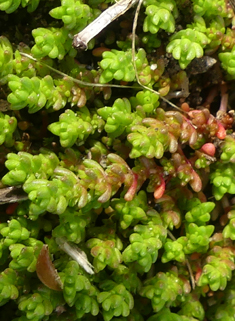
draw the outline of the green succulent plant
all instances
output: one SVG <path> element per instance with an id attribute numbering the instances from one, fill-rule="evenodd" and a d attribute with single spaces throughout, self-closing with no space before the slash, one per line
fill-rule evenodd
<path id="1" fill-rule="evenodd" d="M 235 151 L 233 102 L 235 42 L 233 1 L 219 0 L 144 0 L 141 8 L 135 1 L 132 10 L 119 13 L 120 6 L 126 7 L 127 3 L 105 0 L 68 0 L 54 1 L 24 0 L 0 0 L 0 170 L 1 174 L 0 191 L 0 319 L 18 321 L 63 321 L 67 320 L 98 321 L 175 321 L 234 320 L 235 220 L 234 205 Z M 110 18 L 113 22 L 96 35 L 93 21 L 113 4 L 114 8 L 99 24 Z M 84 42 L 88 36 L 90 40 L 86 51 L 73 49 L 73 37 Z"/>

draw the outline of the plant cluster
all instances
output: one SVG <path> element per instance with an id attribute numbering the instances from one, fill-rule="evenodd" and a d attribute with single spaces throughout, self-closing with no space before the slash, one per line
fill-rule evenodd
<path id="1" fill-rule="evenodd" d="M 235 42 L 233 1 L 221 0 L 145 0 L 140 10 L 136 34 L 132 34 L 133 9 L 127 12 L 90 41 L 86 52 L 75 50 L 72 46 L 73 36 L 81 31 L 112 3 L 108 0 L 63 0 L 59 1 L 29 0 L 0 0 L 0 19 L 2 23 L 0 39 L 0 295 L 0 319 L 18 321 L 88 320 L 97 321 L 185 321 L 234 320 L 235 220 L 235 148 L 233 100 L 235 69 Z M 135 38 L 136 51 L 131 46 Z"/>

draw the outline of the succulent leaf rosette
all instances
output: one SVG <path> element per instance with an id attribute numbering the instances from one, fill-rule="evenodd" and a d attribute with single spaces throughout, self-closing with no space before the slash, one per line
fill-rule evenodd
<path id="1" fill-rule="evenodd" d="M 102 321 L 233 321 L 235 296 L 235 132 L 234 112 L 235 46 L 235 0 L 146 0 L 138 7 L 138 1 L 84 0 L 0 0 L 0 222 L 0 320 L 13 321 Z"/>

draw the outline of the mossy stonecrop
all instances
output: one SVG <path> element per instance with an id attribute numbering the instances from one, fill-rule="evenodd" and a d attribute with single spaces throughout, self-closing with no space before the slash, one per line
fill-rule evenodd
<path id="1" fill-rule="evenodd" d="M 6 169 L 2 170 L 2 183 L 7 186 L 21 185 L 29 197 L 7 216 L 2 210 L 0 229 L 0 251 L 2 266 L 0 277 L 0 305 L 12 304 L 19 310 L 8 318 L 18 321 L 56 320 L 102 318 L 106 321 L 119 319 L 148 320 L 219 320 L 224 317 L 233 319 L 233 271 L 235 267 L 233 207 L 227 215 L 225 225 L 218 223 L 216 233 L 210 217 L 216 213 L 218 206 L 213 197 L 224 204 L 235 192 L 233 184 L 235 140 L 226 126 L 207 109 L 185 109 L 188 113 L 165 110 L 159 106 L 161 102 L 159 95 L 144 88 L 126 91 L 87 87 L 75 79 L 94 83 L 137 86 L 128 31 L 114 35 L 114 43 L 103 40 L 110 51 L 105 51 L 98 62 L 99 70 L 88 70 L 73 58 L 78 54 L 72 47 L 72 36 L 81 30 L 100 13 L 96 9 L 98 2 L 102 11 L 110 1 L 95 1 L 63 0 L 57 9 L 52 1 L 47 3 L 50 18 L 45 26 L 39 18 L 27 26 L 32 29 L 34 43 L 31 49 L 22 45 L 14 52 L 19 35 L 0 38 L 0 82 L 11 105 L 10 110 L 0 110 L 0 152 L 5 160 Z M 144 25 L 137 26 L 140 37 L 135 55 L 137 72 L 140 83 L 165 95 L 181 88 L 183 82 L 188 80 L 187 67 L 194 58 L 216 53 L 230 79 L 234 78 L 233 64 L 234 38 L 231 7 L 224 1 L 164 1 L 146 0 L 140 15 Z M 38 257 L 45 243 L 52 255 L 63 289 L 57 292 L 42 284 L 35 274 Z M 40 127 L 33 115 L 46 115 L 48 130 L 43 138 L 49 150 L 41 149 L 44 144 L 30 135 L 29 147 L 17 153 L 15 147 L 23 130 L 16 123 L 27 117 L 40 133 Z M 77 263 L 64 253 L 56 242 L 57 237 L 73 243 L 86 252 L 95 269 L 95 275 L 88 275 Z M 4 17 L 18 9 L 18 20 L 26 9 L 36 19 L 42 14 L 42 5 L 37 1 L 0 1 L 0 9 Z M 178 61 L 181 70 L 173 77 L 169 76 L 164 58 L 158 60 L 152 52 L 160 47 Z M 76 78 L 61 77 L 45 66 L 22 55 L 21 50 Z M 207 173 L 213 188 L 208 200 L 201 190 Z M 196 290 L 191 290 L 188 263 L 192 271 L 191 278 L 196 275 Z M 90 42 L 88 48 L 99 47 L 101 38 L 97 37 Z M 192 22 L 186 26 L 183 17 L 190 11 Z M 216 150 L 212 156 L 208 154 L 207 143 L 213 145 Z M 225 142 L 218 147 L 212 144 L 219 139 Z M 66 305 L 66 311 L 58 315 L 57 310 Z M 115 40 L 121 50 L 116 49 Z"/>

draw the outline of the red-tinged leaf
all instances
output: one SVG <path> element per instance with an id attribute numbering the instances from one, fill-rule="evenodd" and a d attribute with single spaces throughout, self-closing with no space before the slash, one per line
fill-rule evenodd
<path id="1" fill-rule="evenodd" d="M 157 199 L 161 198 L 163 195 L 165 191 L 165 182 L 163 178 L 161 176 L 161 182 L 160 186 L 157 187 L 154 192 L 154 198 Z"/>
<path id="2" fill-rule="evenodd" d="M 202 273 L 202 269 L 199 267 L 198 266 L 197 271 L 195 277 L 195 278 L 196 283 L 199 279 Z"/>
<path id="3" fill-rule="evenodd" d="M 50 258 L 50 256 L 48 247 L 49 246 L 44 244 L 41 250 L 37 260 L 36 271 L 38 277 L 43 284 L 49 288 L 56 291 L 61 291 L 62 289 L 62 283 L 60 278 L 55 267 Z"/>
<path id="4" fill-rule="evenodd" d="M 202 188 L 202 183 L 201 179 L 197 173 L 193 170 L 192 169 L 192 174 L 193 178 L 190 182 L 190 184 L 192 188 L 195 192 L 200 192 Z"/>
<path id="5" fill-rule="evenodd" d="M 135 196 L 138 184 L 138 175 L 134 173 L 133 172 L 133 176 L 134 178 L 132 183 L 124 197 L 125 200 L 127 201 L 131 201 L 134 197 Z"/>
<path id="6" fill-rule="evenodd" d="M 9 205 L 8 206 L 6 210 L 6 214 L 11 215 L 15 212 L 16 209 L 19 204 L 20 203 L 15 202 L 17 203 L 13 203 Z"/>
<path id="7" fill-rule="evenodd" d="M 225 139 L 226 135 L 226 131 L 222 124 L 217 120 L 218 130 L 216 134 L 217 137 L 222 140 Z"/>

